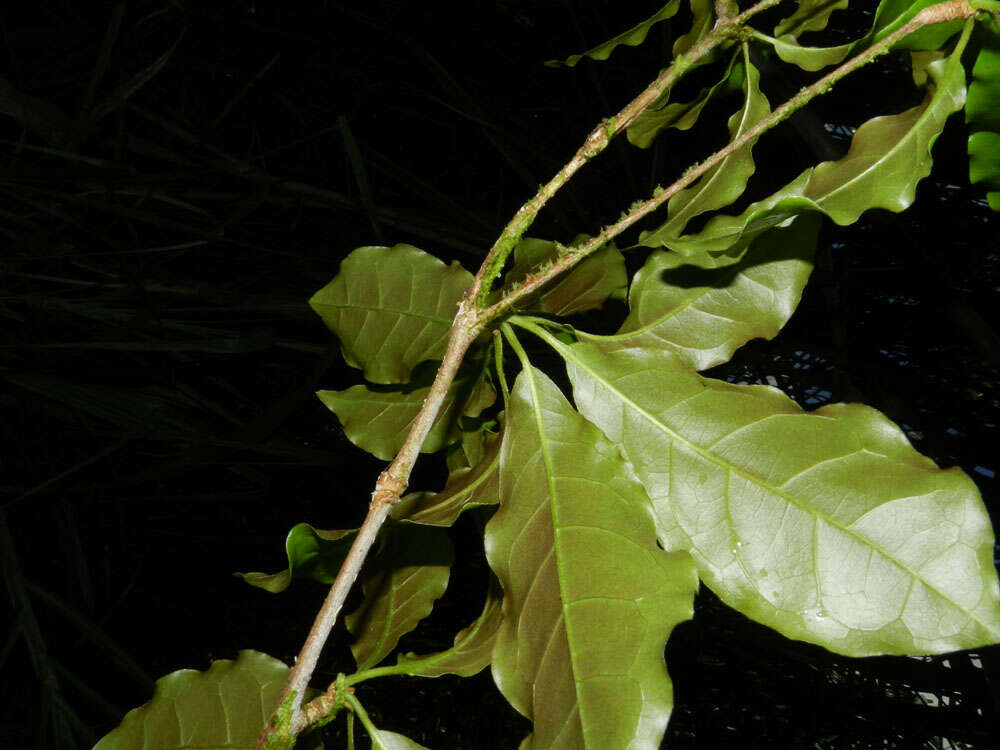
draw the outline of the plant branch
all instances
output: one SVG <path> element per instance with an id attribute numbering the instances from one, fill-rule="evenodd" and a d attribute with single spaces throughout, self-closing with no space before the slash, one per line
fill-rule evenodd
<path id="1" fill-rule="evenodd" d="M 973 18 L 978 12 L 965 0 L 951 0 L 924 9 L 897 30 L 799 92 L 780 107 L 685 174 L 666 189 L 659 191 L 651 198 L 638 204 L 615 223 L 605 228 L 597 235 L 579 246 L 568 249 L 549 266 L 539 273 L 530 275 L 526 281 L 483 312 L 484 324 L 490 322 L 511 309 L 522 299 L 530 295 L 654 211 L 678 193 L 728 157 L 782 122 L 813 99 L 827 92 L 837 82 L 852 72 L 888 52 L 895 43 L 922 27 L 956 20 Z"/>

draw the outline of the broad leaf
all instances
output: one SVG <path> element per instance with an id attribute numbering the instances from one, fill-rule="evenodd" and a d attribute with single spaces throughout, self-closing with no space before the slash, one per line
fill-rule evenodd
<path id="1" fill-rule="evenodd" d="M 755 167 L 752 155 L 753 139 L 744 146 L 731 154 L 702 176 L 692 185 L 673 196 L 668 203 L 668 219 L 656 230 L 641 233 L 639 243 L 648 246 L 661 246 L 667 244 L 669 239 L 680 235 L 689 220 L 703 213 L 719 209 L 732 203 L 742 194 Z M 770 113 L 768 101 L 759 88 L 759 71 L 749 62 L 749 49 L 744 44 L 742 68 L 746 74 L 743 81 L 744 102 L 741 108 L 729 118 L 728 125 L 732 141 L 753 127 Z"/>
<path id="2" fill-rule="evenodd" d="M 629 296 L 630 313 L 619 332 L 612 336 L 595 336 L 580 332 L 579 337 L 594 341 L 607 351 L 626 348 L 662 349 L 675 352 L 695 370 L 703 370 L 728 361 L 739 347 L 754 338 L 772 339 L 789 319 L 796 308 L 811 271 L 820 222 L 818 218 L 803 216 L 786 229 L 773 229 L 756 239 L 739 264 L 720 269 L 704 270 L 689 266 L 677 268 L 679 257 L 674 253 L 655 251 L 635 275 Z"/>
<path id="3" fill-rule="evenodd" d="M 700 233 L 667 240 L 666 244 L 698 265 L 709 267 L 731 264 L 739 259 L 753 238 L 773 227 L 783 225 L 797 214 L 813 211 L 821 212 L 840 225 L 853 224 L 866 209 L 881 208 L 896 212 L 906 209 L 913 201 L 917 183 L 929 174 L 932 166 L 931 148 L 949 116 L 962 107 L 965 99 L 964 71 L 960 59 L 964 47 L 961 43 L 949 57 L 929 64 L 927 70 L 932 85 L 922 104 L 896 115 L 875 118 L 864 123 L 854 135 L 848 153 L 840 160 L 822 163 L 806 170 L 790 183 L 772 195 L 751 205 L 739 216 L 718 216 L 709 221 Z"/>
<path id="4" fill-rule="evenodd" d="M 237 574 L 250 584 L 274 593 L 279 593 L 287 588 L 293 579 L 309 579 L 324 583 L 332 583 L 357 534 L 357 530 L 337 530 L 329 531 L 319 530 L 306 523 L 300 523 L 291 529 L 286 538 L 286 551 L 289 567 L 285 570 L 275 574 L 249 573 Z"/>
<path id="5" fill-rule="evenodd" d="M 355 445 L 382 460 L 391 461 L 403 445 L 430 389 L 430 383 L 436 370 L 434 366 L 426 368 L 426 377 L 413 376 L 415 382 L 403 387 L 358 385 L 342 391 L 318 391 L 317 395 L 324 404 L 337 415 L 345 434 Z M 457 422 L 460 416 L 476 416 L 494 401 L 495 394 L 491 386 L 477 374 L 454 379 L 437 417 L 421 448 L 424 453 L 436 452 L 460 438 Z"/>
<path id="6" fill-rule="evenodd" d="M 576 65 L 581 59 L 588 58 L 596 60 L 606 60 L 618 46 L 623 45 L 634 47 L 641 45 L 645 40 L 651 27 L 659 22 L 670 18 L 677 13 L 681 0 L 669 0 L 657 13 L 615 37 L 581 54 L 572 55 L 563 61 L 555 60 L 549 60 L 545 64 L 551 67 L 567 66 L 571 67 Z"/>
<path id="7" fill-rule="evenodd" d="M 504 590 L 502 622 L 493 653 L 493 676 L 502 693 L 517 710 L 534 721 L 534 732 L 522 748 L 658 748 L 672 707 L 672 691 L 663 656 L 664 643 L 675 625 L 691 617 L 697 578 L 686 554 L 666 554 L 658 549 L 649 501 L 613 445 L 574 411 L 555 385 L 542 373 L 529 366 L 519 375 L 513 390 L 501 458 L 501 506 L 486 528 L 486 555 Z"/>
<path id="8" fill-rule="evenodd" d="M 157 680 L 155 692 L 150 702 L 128 713 L 120 725 L 96 744 L 93 750 L 142 750 L 227 748 L 227 750 L 252 749 L 261 729 L 277 705 L 290 671 L 285 664 L 263 653 L 246 650 L 240 652 L 237 660 L 215 660 L 206 672 L 187 669 L 174 672 Z"/>
<path id="9" fill-rule="evenodd" d="M 424 655 L 412 653 L 403 654 L 398 657 L 396 667 L 399 673 L 413 676 L 436 677 L 446 674 L 456 674 L 462 676 L 473 676 L 489 665 L 497 631 L 502 618 L 501 599 L 500 593 L 491 583 L 483 611 L 475 621 L 456 635 L 453 646 L 445 651 Z"/>
<path id="10" fill-rule="evenodd" d="M 866 46 L 876 43 L 900 28 L 912 19 L 918 12 L 927 7 L 940 4 L 942 0 L 881 0 L 877 10 L 872 32 L 864 42 Z M 951 37 L 962 29 L 963 20 L 949 22 L 926 26 L 905 37 L 894 45 L 892 49 L 938 49 Z"/>
<path id="11" fill-rule="evenodd" d="M 848 8 L 848 0 L 799 0 L 797 9 L 789 16 L 781 20 L 774 29 L 775 36 L 781 36 L 786 34 L 797 35 L 811 31 L 819 31 L 825 28 L 832 13 L 837 10 Z"/>
<path id="12" fill-rule="evenodd" d="M 601 307 L 608 298 L 622 293 L 628 284 L 624 258 L 619 250 L 612 245 L 607 245 L 584 259 L 537 294 L 532 296 L 519 306 L 531 310 L 561 316 L 567 316 Z M 505 276 L 505 284 L 522 282 L 532 270 L 557 256 L 556 242 L 527 238 L 520 241 L 514 249 L 514 262 L 512 268 Z"/>
<path id="13" fill-rule="evenodd" d="M 852 43 L 845 44 L 832 47 L 808 47 L 800 45 L 794 35 L 788 34 L 775 38 L 760 35 L 756 36 L 771 45 L 780 59 L 786 62 L 791 63 L 807 71 L 814 72 L 843 61 L 852 50 Z"/>
<path id="14" fill-rule="evenodd" d="M 352 366 L 363 370 L 366 379 L 375 383 L 408 383 L 412 369 L 423 360 L 441 359 L 460 298 L 472 281 L 472 275 L 456 263 L 449 266 L 423 251 L 408 245 L 400 244 L 393 247 L 363 247 L 355 250 L 342 262 L 339 274 L 310 299 L 310 304 L 340 340 L 344 358 Z"/>
<path id="15" fill-rule="evenodd" d="M 942 470 L 911 447 L 902 431 L 876 410 L 856 404 L 835 404 L 807 414 L 775 388 L 735 385 L 700 377 L 668 353 L 632 350 L 607 354 L 591 344 L 568 345 L 542 332 L 566 360 L 578 408 L 614 442 L 632 464 L 656 507 L 659 532 L 666 549 L 691 551 L 703 580 L 730 606 L 792 638 L 813 642 L 845 655 L 938 653 L 984 646 L 1000 641 L 1000 603 L 990 521 L 973 482 L 959 469 Z"/>
<path id="16" fill-rule="evenodd" d="M 381 548 L 366 564 L 362 574 L 362 590 L 364 598 L 360 608 L 345 618 L 346 627 L 357 637 L 351 648 L 360 671 L 368 669 L 384 659 L 395 647 L 400 637 L 409 632 L 431 612 L 435 601 L 444 594 L 448 582 L 453 556 L 450 540 L 442 529 L 409 525 L 395 525 L 383 536 Z"/>
<path id="17" fill-rule="evenodd" d="M 986 46 L 979 52 L 973 70 L 973 79 L 969 87 L 966 109 L 966 120 L 973 132 L 969 135 L 968 146 L 970 169 L 970 182 L 983 183 L 990 206 L 995 211 L 1000 211 L 1000 105 L 1000 46 L 994 34 L 987 38 L 993 46 Z"/>

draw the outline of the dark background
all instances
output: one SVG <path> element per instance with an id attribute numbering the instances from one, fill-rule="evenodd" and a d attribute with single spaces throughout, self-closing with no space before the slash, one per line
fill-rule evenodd
<path id="1" fill-rule="evenodd" d="M 87 747 L 150 696 L 155 677 L 255 648 L 291 662 L 325 592 L 319 584 L 297 583 L 278 597 L 247 586 L 232 572 L 284 568 L 283 537 L 296 522 L 347 529 L 360 523 L 380 463 L 353 447 L 312 392 L 360 381 L 305 302 L 355 246 L 407 242 L 473 270 L 508 217 L 569 157 L 592 126 L 627 102 L 667 62 L 672 38 L 690 24 L 686 10 L 654 29 L 647 44 L 571 70 L 543 67 L 543 61 L 581 51 L 657 11 L 659 1 L 515 0 L 463 3 L 161 2 L 9 3 L 0 7 L 0 437 L 0 544 L 11 617 L 0 633 L 0 747 Z M 996 219 L 967 179 L 964 124 L 954 116 L 934 149 L 938 162 L 905 215 L 871 212 L 851 228 L 824 227 L 816 271 L 797 315 L 775 343 L 753 342 L 716 376 L 775 383 L 809 408 L 831 400 L 860 400 L 886 411 L 935 461 L 969 471 L 992 511 L 997 503 L 998 240 Z M 1000 671 L 995 648 L 945 658 L 848 660 L 776 635 L 724 607 L 703 590 L 694 621 L 678 628 L 667 647 L 677 704 L 667 737 L 669 747 L 907 748 L 996 746 Z M 726 141 L 725 121 L 738 102 L 730 99 L 706 111 L 696 132 L 675 132 L 648 153 L 618 142 L 543 214 L 531 234 L 564 241 L 596 229 Z M 389 679 L 361 685 L 358 693 L 376 722 L 434 748 L 515 748 L 529 728 L 494 689 L 488 671 L 473 679 Z M 852 127 L 919 102 L 902 57 L 888 57 L 848 80 L 791 127 L 765 137 L 754 151 L 761 175 L 746 199 L 761 197 L 817 161 L 844 153 Z M 419 652 L 441 648 L 478 613 L 486 574 L 472 523 L 462 518 L 454 529 L 458 558 L 448 596 L 403 646 Z M 839 13 L 817 43 L 852 38 L 871 24 L 870 12 Z M 808 80 L 785 65 L 764 87 L 773 106 Z M 340 628 L 324 659 L 324 680 L 352 666 Z M 415 490 L 440 487 L 444 468 L 429 459 L 410 483 Z M 625 312 L 614 304 L 582 324 L 612 330 Z M 682 101 L 714 75 L 705 70 L 677 93 Z M 337 728 L 327 746 L 344 746 Z"/>

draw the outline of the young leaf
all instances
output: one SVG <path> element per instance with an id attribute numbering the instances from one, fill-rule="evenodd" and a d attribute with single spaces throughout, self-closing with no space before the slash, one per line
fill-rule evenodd
<path id="1" fill-rule="evenodd" d="M 493 676 L 502 693 L 517 710 L 534 721 L 534 733 L 523 746 L 542 748 L 658 748 L 672 707 L 672 691 L 663 658 L 663 646 L 673 627 L 691 616 L 697 579 L 687 554 L 665 554 L 658 549 L 648 499 L 613 445 L 579 415 L 545 375 L 529 366 L 521 372 L 514 386 L 502 450 L 500 477 L 501 506 L 486 528 L 486 555 L 504 590 L 502 622 L 493 653 Z"/>
<path id="2" fill-rule="evenodd" d="M 291 529 L 286 538 L 286 551 L 289 568 L 276 574 L 252 573 L 236 574 L 250 584 L 274 593 L 279 593 L 287 588 L 293 579 L 307 578 L 328 584 L 332 583 L 347 554 L 358 530 L 339 530 L 329 531 L 319 530 L 306 523 L 299 523 Z"/>
<path id="3" fill-rule="evenodd" d="M 756 138 L 727 157 L 697 180 L 694 184 L 673 196 L 668 203 L 668 219 L 656 230 L 641 233 L 639 244 L 653 247 L 668 244 L 668 240 L 681 234 L 688 221 L 703 213 L 721 208 L 734 202 L 745 190 L 747 182 L 756 169 L 751 152 Z M 744 44 L 742 68 L 746 73 L 743 82 L 744 102 L 741 108 L 731 116 L 728 122 L 731 139 L 736 138 L 754 126 L 770 113 L 769 103 L 759 88 L 759 71 L 750 63 L 748 47 Z"/>
<path id="4" fill-rule="evenodd" d="M 735 385 L 699 377 L 670 354 L 635 350 L 607 354 L 588 342 L 570 346 L 542 333 L 566 360 L 578 408 L 614 442 L 632 464 L 656 507 L 660 535 L 667 549 L 691 551 L 703 579 L 728 605 L 790 637 L 813 642 L 844 655 L 941 653 L 1000 642 L 1000 603 L 990 521 L 973 482 L 959 469 L 942 470 L 912 449 L 902 431 L 876 410 L 856 404 L 836 404 L 807 414 L 775 388 Z"/>
<path id="5" fill-rule="evenodd" d="M 630 29 L 603 43 L 581 54 L 573 54 L 564 61 L 550 60 L 545 63 L 548 67 L 574 66 L 582 59 L 586 57 L 599 61 L 607 59 L 617 46 L 624 45 L 635 47 L 641 45 L 645 40 L 650 28 L 657 23 L 670 18 L 675 15 L 679 7 L 680 0 L 669 0 L 657 13 L 634 26 Z"/>
<path id="6" fill-rule="evenodd" d="M 187 669 L 174 672 L 157 680 L 155 692 L 150 702 L 128 713 L 120 725 L 96 744 L 93 750 L 155 750 L 161 748 L 225 748 L 229 750 L 252 749 L 261 729 L 277 705 L 290 669 L 280 661 L 260 652 L 245 650 L 240 652 L 237 660 L 215 660 L 206 672 Z"/>
<path id="7" fill-rule="evenodd" d="M 339 274 L 310 299 L 310 304 L 340 340 L 345 361 L 352 366 L 363 370 L 366 380 L 383 384 L 408 382 L 413 368 L 422 361 L 442 358 L 460 297 L 472 282 L 472 275 L 456 263 L 446 267 L 440 260 L 410 245 L 401 244 L 390 247 L 363 247 L 355 250 L 342 262 Z"/>
<path id="8" fill-rule="evenodd" d="M 781 20 L 774 29 L 774 36 L 781 36 L 786 34 L 797 35 L 811 31 L 819 31 L 825 28 L 832 13 L 837 10 L 848 8 L 848 0 L 799 0 L 797 9 L 789 16 Z"/>
<path id="9" fill-rule="evenodd" d="M 662 251 L 655 251 L 635 276 L 629 294 L 630 313 L 619 332 L 612 336 L 597 336 L 579 332 L 581 338 L 593 341 L 608 351 L 627 348 L 658 349 L 673 351 L 695 370 L 703 370 L 728 361 L 739 347 L 754 338 L 772 339 L 789 319 L 796 308 L 811 271 L 820 222 L 818 217 L 802 216 L 787 228 L 773 229 L 757 238 L 739 263 L 722 269 L 704 270 L 688 266 L 678 268 L 678 255 Z"/>
<path id="10" fill-rule="evenodd" d="M 840 160 L 822 163 L 806 170 L 790 183 L 772 195 L 751 205 L 739 216 L 718 216 L 709 221 L 701 233 L 666 239 L 665 244 L 699 266 L 712 267 L 731 264 L 741 257 L 752 239 L 768 229 L 781 225 L 800 213 L 818 210 L 840 225 L 853 224 L 866 209 L 881 208 L 896 212 L 906 209 L 913 201 L 917 183 L 929 174 L 932 165 L 931 148 L 949 116 L 963 106 L 965 99 L 965 77 L 960 58 L 964 42 L 947 58 L 930 63 L 927 68 L 931 86 L 922 104 L 896 115 L 875 118 L 863 124 L 854 135 L 848 153 Z"/>
<path id="11" fill-rule="evenodd" d="M 421 378 L 421 385 L 412 384 L 402 387 L 357 385 L 342 391 L 318 391 L 317 395 L 326 407 L 335 413 L 341 423 L 345 434 L 355 445 L 382 460 L 391 461 L 403 444 L 430 389 L 430 380 L 433 376 L 428 367 L 428 378 Z M 475 416 L 495 401 L 495 394 L 491 386 L 476 373 L 476 377 L 456 378 L 450 387 L 437 417 L 421 448 L 424 453 L 436 452 L 459 439 L 457 424 L 460 415 Z"/>
<path id="12" fill-rule="evenodd" d="M 363 602 L 357 610 L 345 618 L 347 629 L 357 637 L 351 648 L 359 669 L 364 670 L 374 666 L 393 650 L 401 637 L 410 631 L 431 612 L 435 601 L 443 595 L 447 586 L 453 555 L 450 540 L 442 529 L 412 525 L 394 525 L 385 536 L 382 546 L 366 566 L 362 574 Z"/>
<path id="13" fill-rule="evenodd" d="M 973 79 L 969 87 L 966 109 L 966 120 L 972 131 L 968 140 L 968 149 L 970 168 L 970 183 L 982 182 L 987 191 L 988 203 L 994 211 L 1000 211 L 1000 106 L 1000 46 L 995 35 L 987 37 L 987 45 L 979 52 L 973 70 Z"/>

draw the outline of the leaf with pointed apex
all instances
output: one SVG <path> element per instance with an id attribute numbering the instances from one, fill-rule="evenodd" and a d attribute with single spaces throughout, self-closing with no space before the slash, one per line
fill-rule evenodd
<path id="1" fill-rule="evenodd" d="M 263 653 L 243 649 L 236 660 L 214 660 L 207 671 L 188 669 L 176 671 L 157 680 L 155 692 L 150 702 L 129 712 L 119 726 L 96 744 L 93 750 L 136 750 L 225 748 L 229 750 L 253 749 L 258 734 L 278 704 L 290 670 L 284 663 Z"/>
<path id="2" fill-rule="evenodd" d="M 513 387 L 501 456 L 499 509 L 487 525 L 485 543 L 488 561 L 504 587 L 503 618 L 493 651 L 493 676 L 504 697 L 534 723 L 534 733 L 521 747 L 548 748 L 658 748 L 672 707 L 672 690 L 663 658 L 664 643 L 674 627 L 691 616 L 697 579 L 687 554 L 665 554 L 658 548 L 648 499 L 614 446 L 572 408 L 553 382 L 530 365 L 521 372 Z"/>
<path id="3" fill-rule="evenodd" d="M 501 593 L 491 581 L 482 613 L 475 621 L 456 635 L 452 647 L 442 652 L 423 655 L 412 653 L 403 654 L 398 657 L 396 667 L 399 673 L 413 676 L 436 677 L 446 674 L 455 674 L 466 677 L 476 674 L 489 665 L 494 642 L 502 618 Z"/>
<path id="4" fill-rule="evenodd" d="M 284 591 L 294 579 L 310 579 L 323 583 L 332 583 L 344 560 L 358 530 L 319 530 L 306 523 L 299 523 L 291 529 L 286 538 L 286 551 L 289 567 L 285 570 L 275 574 L 253 573 L 238 573 L 247 583 L 274 593 Z"/>
<path id="5" fill-rule="evenodd" d="M 362 571 L 363 602 L 357 610 L 345 618 L 347 629 L 357 637 L 351 648 L 360 671 L 376 665 L 394 649 L 400 637 L 409 632 L 430 613 L 436 600 L 443 595 L 448 583 L 453 556 L 450 539 L 442 529 L 412 525 L 393 525 L 384 536 L 380 547 Z"/>
<path id="6" fill-rule="evenodd" d="M 404 735 L 386 730 L 377 729 L 370 735 L 373 747 L 377 750 L 429 750 L 429 749 Z"/>
<path id="7" fill-rule="evenodd" d="M 972 130 L 968 140 L 970 183 L 983 183 L 989 204 L 994 211 L 1000 211 L 1000 105 L 1000 43 L 995 35 L 989 35 L 985 46 L 979 52 L 972 72 L 973 78 L 969 88 L 965 113 L 967 122 Z"/>
<path id="8" fill-rule="evenodd" d="M 659 22 L 670 18 L 677 13 L 681 0 L 670 0 L 662 8 L 653 15 L 624 32 L 605 42 L 581 54 L 574 54 L 563 60 L 549 60 L 544 63 L 549 67 L 574 66 L 582 59 L 589 58 L 600 61 L 607 59 L 618 46 L 623 45 L 634 47 L 641 45 L 645 40 L 651 27 Z"/>
<path id="9" fill-rule="evenodd" d="M 787 34 L 798 35 L 811 31 L 819 31 L 826 28 L 830 16 L 834 11 L 848 8 L 848 0 L 799 0 L 797 9 L 790 15 L 780 21 L 774 29 L 774 36 L 781 36 Z"/>
<path id="10" fill-rule="evenodd" d="M 365 378 L 375 384 L 408 383 L 413 368 L 422 361 L 442 358 L 459 300 L 472 281 L 472 275 L 457 263 L 447 266 L 436 258 L 413 246 L 399 243 L 391 248 L 373 246 L 358 248 L 342 261 L 339 274 L 310 299 L 311 306 L 340 340 L 344 357 L 349 365 L 363 370 Z"/>
<path id="11" fill-rule="evenodd" d="M 787 34 L 776 38 L 767 37 L 760 35 L 762 39 L 772 46 L 778 57 L 784 61 L 795 65 L 806 71 L 815 72 L 829 66 L 838 64 L 844 60 L 854 47 L 851 43 L 829 47 L 816 47 L 802 46 L 794 35 Z"/>
<path id="12" fill-rule="evenodd" d="M 519 307 L 530 310 L 561 316 L 567 316 L 601 307 L 607 299 L 623 292 L 628 282 L 624 259 L 620 251 L 612 244 L 608 244 L 582 260 L 567 273 L 560 276 L 539 293 L 532 295 Z M 517 283 L 523 280 L 532 270 L 557 256 L 558 250 L 555 242 L 532 238 L 524 238 L 514 248 L 514 262 L 511 269 L 505 276 L 505 284 Z"/>
<path id="13" fill-rule="evenodd" d="M 763 386 L 738 386 L 701 377 L 669 353 L 634 350 L 606 353 L 589 343 L 566 345 L 543 330 L 542 335 L 565 358 L 578 409 L 618 445 L 635 470 L 656 507 L 660 537 L 667 549 L 691 551 L 703 581 L 729 605 L 791 638 L 809 641 L 846 655 L 942 653 L 1000 642 L 1000 604 L 991 525 L 974 483 L 959 469 L 942 470 L 912 448 L 901 430 L 876 410 L 858 404 L 835 404 L 807 414 L 777 389 Z"/>
<path id="14" fill-rule="evenodd" d="M 470 468 L 459 468 L 451 472 L 445 487 L 440 493 L 418 492 L 403 497 L 391 511 L 391 515 L 398 520 L 419 524 L 450 527 L 464 510 L 499 503 L 498 477 L 499 455 L 502 433 L 487 435 L 481 456 L 476 465 Z"/>
<path id="15" fill-rule="evenodd" d="M 608 351 L 633 348 L 672 350 L 695 370 L 703 370 L 728 361 L 739 347 L 755 338 L 772 339 L 789 319 L 797 306 L 812 269 L 820 221 L 817 216 L 801 216 L 788 228 L 773 229 L 757 238 L 738 264 L 720 269 L 704 270 L 689 266 L 676 267 L 681 260 L 675 253 L 655 251 L 634 278 L 629 297 L 630 313 L 619 332 L 612 336 L 597 336 L 579 332 L 580 337 L 593 342 Z"/>
<path id="16" fill-rule="evenodd" d="M 927 69 L 932 85 L 922 104 L 896 115 L 873 118 L 859 127 L 844 158 L 808 168 L 793 181 L 770 196 L 752 204 L 739 216 L 716 216 L 697 234 L 667 239 L 667 246 L 685 256 L 689 262 L 704 267 L 717 267 L 737 262 L 753 239 L 770 228 L 781 226 L 800 213 L 819 211 L 841 226 L 854 223 L 866 209 L 879 208 L 900 213 L 912 203 L 918 182 L 929 174 L 932 165 L 931 148 L 949 116 L 962 107 L 965 99 L 965 78 L 960 59 L 964 47 L 959 45 L 949 57 L 929 64 Z"/>
<path id="17" fill-rule="evenodd" d="M 859 42 L 857 46 L 869 46 L 880 41 L 907 23 L 919 12 L 927 7 L 938 4 L 942 0 L 881 0 L 876 12 L 872 30 L 867 38 Z M 898 50 L 938 49 L 950 38 L 961 31 L 964 21 L 958 20 L 923 27 L 894 44 L 892 48 Z"/>
<path id="18" fill-rule="evenodd" d="M 715 98 L 741 89 L 746 77 L 741 55 L 737 53 L 732 56 L 723 77 L 716 84 L 702 89 L 695 98 L 687 102 L 668 103 L 670 91 L 666 92 L 655 104 L 641 113 L 627 128 L 627 139 L 634 145 L 641 148 L 648 148 L 662 131 L 671 127 L 683 131 L 691 128 L 697 121 L 704 107 Z"/>
<path id="19" fill-rule="evenodd" d="M 344 433 L 353 444 L 380 459 L 388 461 L 393 459 L 404 443 L 428 394 L 437 363 L 430 367 L 417 369 L 414 374 L 414 382 L 402 387 L 357 385 L 341 391 L 318 391 L 317 395 L 326 407 L 335 413 L 342 425 Z M 475 416 L 494 402 L 495 394 L 490 384 L 483 379 L 480 372 L 453 380 L 437 417 L 421 448 L 424 453 L 437 452 L 460 438 L 458 422 L 460 416 Z"/>

